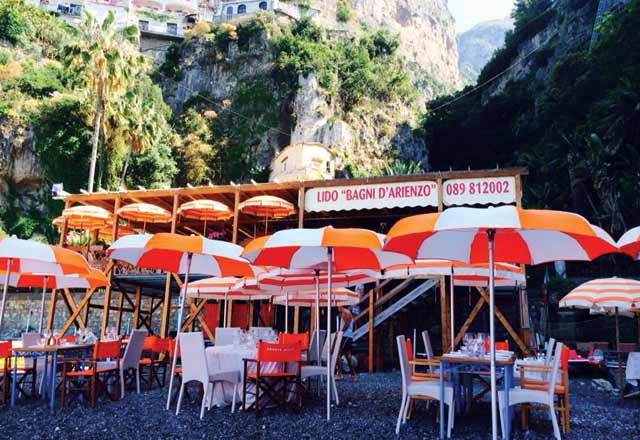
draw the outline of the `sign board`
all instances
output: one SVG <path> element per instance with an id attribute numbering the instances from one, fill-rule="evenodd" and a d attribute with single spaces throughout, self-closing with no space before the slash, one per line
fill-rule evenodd
<path id="1" fill-rule="evenodd" d="M 493 204 L 510 204 L 516 202 L 516 192 L 515 177 L 511 176 L 505 177 L 496 177 L 478 178 L 456 179 L 446 180 L 443 184 L 443 203 L 446 206 L 461 205 L 471 205 L 478 204 L 482 205 Z"/>
<path id="2" fill-rule="evenodd" d="M 398 207 L 431 206 L 438 206 L 437 184 L 433 181 L 417 181 L 415 182 L 396 182 L 392 183 L 314 188 L 308 189 L 305 194 L 305 210 L 310 212 L 329 211 L 394 208 Z"/>

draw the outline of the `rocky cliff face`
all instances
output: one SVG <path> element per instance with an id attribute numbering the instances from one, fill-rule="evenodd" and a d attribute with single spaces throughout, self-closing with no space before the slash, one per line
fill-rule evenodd
<path id="1" fill-rule="evenodd" d="M 344 30 L 362 25 L 374 28 L 386 28 L 400 36 L 399 53 L 405 58 L 407 65 L 414 73 L 417 83 L 426 99 L 430 99 L 438 95 L 458 88 L 462 86 L 457 65 L 458 57 L 454 20 L 448 9 L 446 0 L 352 0 L 350 4 L 354 15 L 350 23 L 344 24 L 336 21 L 337 0 L 313 0 L 312 5 L 322 11 L 321 16 L 328 26 Z"/>
<path id="2" fill-rule="evenodd" d="M 461 77 L 463 81 L 469 84 L 475 83 L 481 70 L 491 58 L 496 50 L 504 44 L 505 35 L 507 31 L 513 29 L 513 20 L 509 18 L 499 20 L 491 20 L 477 24 L 467 31 L 462 33 L 457 36 L 458 57 L 458 64 Z"/>

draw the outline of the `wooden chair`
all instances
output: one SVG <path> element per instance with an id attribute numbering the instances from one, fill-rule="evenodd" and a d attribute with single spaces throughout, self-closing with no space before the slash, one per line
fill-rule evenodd
<path id="1" fill-rule="evenodd" d="M 171 366 L 167 362 L 170 356 L 168 355 L 170 340 L 169 338 L 160 338 L 156 336 L 149 336 L 145 338 L 143 346 L 143 356 L 140 360 L 140 366 L 142 367 L 141 376 L 142 380 L 146 383 L 147 389 L 151 390 L 154 380 L 160 388 L 165 386 L 167 369 Z"/>
<path id="2" fill-rule="evenodd" d="M 95 407 L 98 392 L 103 391 L 110 399 L 115 401 L 119 399 L 119 378 L 121 351 L 121 340 L 96 342 L 93 351 L 93 356 L 91 360 L 67 360 L 63 363 L 61 391 L 61 406 L 65 407 L 65 398 L 67 393 L 88 395 L 91 408 Z M 113 393 L 108 390 L 110 378 L 114 380 Z"/>
<path id="3" fill-rule="evenodd" d="M 260 415 L 260 405 L 262 397 L 269 397 L 273 403 L 283 407 L 288 406 L 288 398 L 292 386 L 296 397 L 293 407 L 297 413 L 301 408 L 301 348 L 299 344 L 274 344 L 259 342 L 257 346 L 257 354 L 256 359 L 244 359 L 243 404 L 243 410 L 246 410 L 247 395 L 254 395 L 255 399 L 253 403 L 248 409 L 255 409 L 256 415 Z M 264 364 L 269 362 L 281 363 L 283 367 L 282 371 L 264 371 Z M 248 364 L 256 364 L 256 372 L 249 372 Z M 295 371 L 285 371 L 290 363 L 295 364 Z M 248 390 L 249 385 L 255 385 L 255 392 Z"/>
<path id="4" fill-rule="evenodd" d="M 308 332 L 302 333 L 283 333 L 285 332 L 279 334 L 278 341 L 281 344 L 300 344 L 304 359 L 308 359 L 309 355 L 309 347 L 310 341 Z"/>
<path id="5" fill-rule="evenodd" d="M 22 395 L 26 398 L 36 399 L 37 381 L 37 360 L 32 358 L 23 358 L 22 366 L 18 365 L 13 365 L 14 361 L 11 340 L 4 342 L 0 342 L 0 373 L 2 376 L 2 396 L 1 400 L 4 404 L 10 396 L 11 384 L 14 369 L 16 369 L 18 378 L 16 384 L 16 392 Z M 30 387 L 27 391 L 26 385 Z"/>

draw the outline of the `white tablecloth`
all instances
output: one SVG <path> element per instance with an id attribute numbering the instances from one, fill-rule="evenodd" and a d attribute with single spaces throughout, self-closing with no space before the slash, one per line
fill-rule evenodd
<path id="1" fill-rule="evenodd" d="M 627 360 L 626 369 L 626 381 L 635 386 L 638 384 L 638 380 L 640 380 L 640 352 L 630 352 Z"/>
<path id="2" fill-rule="evenodd" d="M 205 352 L 209 371 L 210 374 L 223 371 L 235 370 L 240 371 L 242 376 L 244 372 L 244 365 L 243 358 L 255 359 L 256 353 L 256 348 L 228 345 L 226 346 L 218 346 L 208 347 Z M 233 385 L 228 383 L 217 384 L 212 395 L 212 405 L 219 406 L 225 406 L 232 404 L 233 394 Z M 282 365 L 279 363 L 270 363 L 261 363 L 261 372 L 269 372 L 282 370 Z M 236 402 L 242 402 L 242 386 L 239 386 L 236 398 Z M 248 363 L 248 370 L 253 373 L 256 369 L 256 363 Z M 254 399 L 254 395 L 247 395 L 247 404 L 250 405 Z M 254 391 L 251 387 L 250 391 Z"/>

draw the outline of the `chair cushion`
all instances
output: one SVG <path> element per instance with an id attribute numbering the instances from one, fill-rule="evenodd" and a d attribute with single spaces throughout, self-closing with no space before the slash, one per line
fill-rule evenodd
<path id="1" fill-rule="evenodd" d="M 264 378 L 269 377 L 295 377 L 296 375 L 295 373 L 287 372 L 269 372 L 267 373 L 262 373 L 261 372 L 260 377 Z M 254 379 L 257 377 L 257 373 L 248 373 L 247 376 Z"/>
<path id="2" fill-rule="evenodd" d="M 74 371 L 66 372 L 65 375 L 67 376 L 78 377 L 89 376 L 93 375 L 93 370 L 83 370 L 81 371 Z M 99 374 L 104 373 L 116 371 L 115 368 L 98 368 L 96 372 Z"/>
<path id="3" fill-rule="evenodd" d="M 326 376 L 327 372 L 327 366 L 310 365 L 306 365 L 301 367 L 301 377 L 304 379 L 311 377 L 320 376 Z"/>
<path id="4" fill-rule="evenodd" d="M 412 382 L 408 387 L 407 391 L 410 396 L 421 396 L 430 397 L 434 399 L 439 400 L 440 394 L 440 387 L 438 382 L 432 381 L 421 381 L 419 382 Z M 445 401 L 449 401 L 453 393 L 453 389 L 451 385 L 445 385 Z"/>

